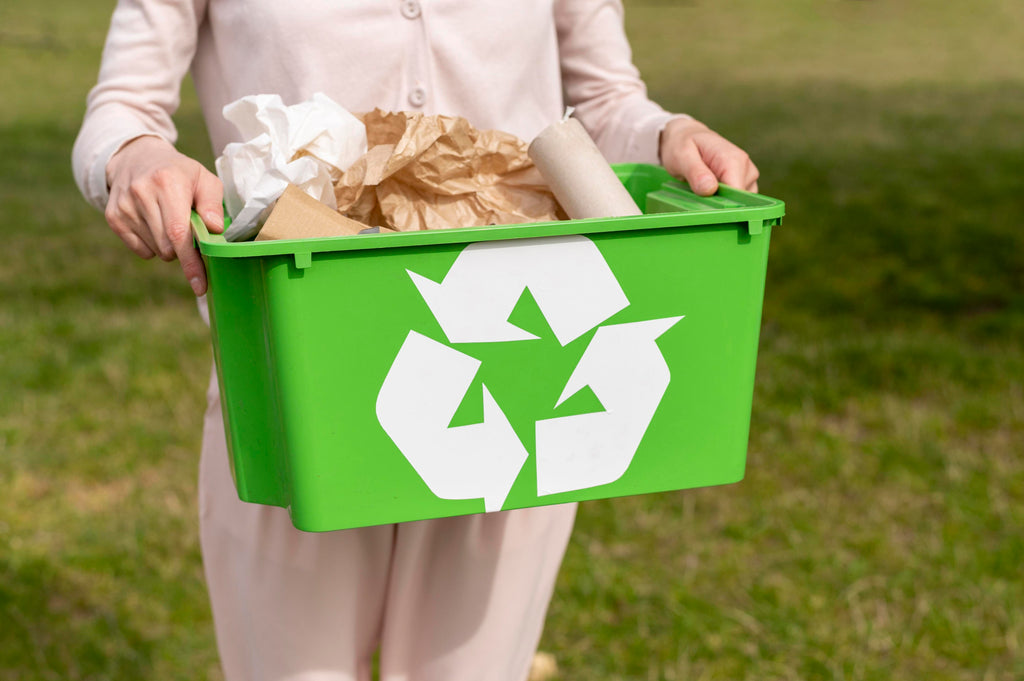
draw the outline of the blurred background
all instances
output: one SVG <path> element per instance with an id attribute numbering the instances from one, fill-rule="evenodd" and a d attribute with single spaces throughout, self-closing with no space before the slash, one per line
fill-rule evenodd
<path id="1" fill-rule="evenodd" d="M 738 485 L 585 504 L 561 576 L 541 648 L 557 660 L 559 679 L 976 679 L 1008 681 L 1024 678 L 1024 83 L 1024 4 L 1018 0 L 626 0 L 628 33 L 653 97 L 671 109 L 692 113 L 749 151 L 762 170 L 761 191 L 787 201 L 786 223 L 773 234 L 746 480 Z M 208 335 L 177 265 L 135 259 L 77 193 L 70 174 L 70 151 L 96 71 L 113 0 L 54 0 L 0 4 L 0 556 L 0 679 L 220 679 L 197 542 L 195 488 L 203 395 L 211 355 Z M 183 150 L 212 166 L 212 154 L 188 83 L 178 121 Z"/>

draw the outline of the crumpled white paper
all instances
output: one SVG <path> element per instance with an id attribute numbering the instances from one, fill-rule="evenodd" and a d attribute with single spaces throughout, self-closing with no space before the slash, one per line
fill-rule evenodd
<path id="1" fill-rule="evenodd" d="M 228 144 L 216 162 L 217 172 L 224 185 L 225 205 L 233 221 L 224 234 L 227 241 L 249 240 L 257 233 L 276 201 L 290 182 L 330 207 L 337 208 L 333 186 L 344 170 L 367 152 L 366 126 L 347 110 L 322 93 L 316 93 L 311 100 L 286 107 L 279 95 L 257 95 L 244 97 L 225 106 L 222 115 L 240 131 L 245 142 Z"/>

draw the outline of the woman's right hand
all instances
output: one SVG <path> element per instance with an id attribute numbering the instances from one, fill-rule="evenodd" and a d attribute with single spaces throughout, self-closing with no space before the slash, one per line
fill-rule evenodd
<path id="1" fill-rule="evenodd" d="M 200 256 L 193 244 L 190 224 L 191 210 L 195 209 L 211 232 L 223 232 L 223 185 L 217 177 L 198 162 L 182 154 L 161 137 L 142 136 L 128 142 L 108 162 L 106 173 L 110 194 L 105 213 L 108 224 L 133 252 L 145 259 L 157 256 L 166 261 L 178 259 L 191 288 L 198 297 L 207 290 L 206 272 Z"/>

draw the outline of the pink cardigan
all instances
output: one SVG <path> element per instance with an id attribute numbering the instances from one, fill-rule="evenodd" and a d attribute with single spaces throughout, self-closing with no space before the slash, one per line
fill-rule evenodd
<path id="1" fill-rule="evenodd" d="M 648 99 L 623 31 L 621 0 L 305 0 L 299 4 L 276 0 L 119 0 L 106 42 L 98 82 L 88 96 L 86 115 L 73 152 L 74 175 L 88 201 L 102 209 L 108 198 L 105 170 L 109 158 L 129 140 L 148 133 L 175 142 L 176 132 L 171 117 L 178 105 L 181 80 L 190 68 L 216 154 L 238 136 L 221 115 L 223 105 L 248 94 L 278 93 L 291 105 L 321 90 L 353 112 L 376 108 L 462 115 L 479 128 L 509 131 L 528 141 L 562 115 L 565 104 L 577 107 L 577 115 L 610 161 L 658 162 L 658 134 L 672 115 Z"/>

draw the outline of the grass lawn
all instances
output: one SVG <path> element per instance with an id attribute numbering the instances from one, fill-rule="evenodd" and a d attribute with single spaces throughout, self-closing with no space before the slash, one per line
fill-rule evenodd
<path id="1" fill-rule="evenodd" d="M 762 192 L 787 201 L 787 217 L 772 242 L 747 474 L 739 485 L 585 504 L 562 572 L 541 648 L 557 658 L 560 679 L 976 679 L 1008 681 L 1024 678 L 1024 234 L 1024 5 L 1017 0 L 934 2 L 627 0 L 627 26 L 651 93 L 668 107 L 696 114 L 748 149 L 762 170 Z M 69 156 L 113 1 L 55 0 L 49 3 L 6 3 L 0 15 L 0 212 L 4 217 L 0 307 L 0 680 L 220 679 L 195 530 L 195 476 L 210 341 L 176 265 L 139 261 L 124 248 L 72 185 Z M 187 91 L 178 119 L 184 151 L 211 161 L 194 96 Z"/>

